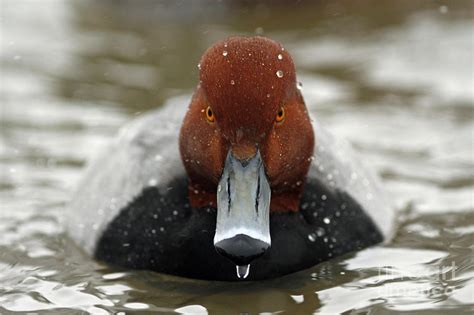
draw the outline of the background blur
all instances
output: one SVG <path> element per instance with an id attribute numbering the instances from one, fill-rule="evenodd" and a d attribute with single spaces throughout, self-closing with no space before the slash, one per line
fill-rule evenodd
<path id="1" fill-rule="evenodd" d="M 417 310 L 427 313 L 459 313 L 474 310 L 474 213 L 473 209 L 474 59 L 474 3 L 470 1 L 347 0 L 327 1 L 118 1 L 2 0 L 0 8 L 0 95 L 1 107 L 0 174 L 0 313 L 21 312 L 69 314 L 121 312 L 132 313 L 208 312 L 214 314 L 285 311 L 290 314 L 316 312 L 375 312 L 383 314 Z M 184 107 L 197 82 L 199 57 L 212 43 L 231 35 L 256 35 L 266 36 L 281 42 L 293 56 L 308 107 L 330 131 L 352 143 L 361 156 L 377 170 L 400 212 L 401 226 L 393 243 L 345 256 L 285 278 L 254 284 L 221 284 L 187 280 L 145 272 L 120 271 L 98 264 L 82 253 L 67 237 L 61 227 L 62 214 L 88 159 L 98 153 L 120 127 L 135 116 L 169 101 Z"/>

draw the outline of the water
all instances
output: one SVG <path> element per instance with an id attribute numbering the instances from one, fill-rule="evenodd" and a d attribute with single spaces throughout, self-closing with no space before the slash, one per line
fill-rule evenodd
<path id="1" fill-rule="evenodd" d="M 377 6 L 370 3 L 334 1 L 317 4 L 275 5 L 216 4 L 210 7 L 182 2 L 173 5 L 160 2 L 64 1 L 45 0 L 41 2 L 8 0 L 1 3 L 1 92 L 0 199 L 0 313 L 28 312 L 49 314 L 164 313 L 268 313 L 284 311 L 290 314 L 352 312 L 394 313 L 409 311 L 457 314 L 474 310 L 473 111 L 474 92 L 473 67 L 473 4 L 469 1 L 446 2 L 399 1 Z M 229 34 L 264 34 L 282 42 L 293 55 L 307 104 L 316 104 L 319 119 L 337 136 L 348 139 L 381 176 L 399 211 L 400 226 L 392 243 L 337 258 L 304 271 L 278 279 L 253 283 L 224 283 L 189 280 L 150 272 L 114 269 L 90 259 L 68 239 L 61 226 L 62 215 L 87 160 L 109 141 L 120 126 L 140 113 L 158 106 L 165 101 L 191 93 L 197 81 L 199 56 L 211 43 Z M 313 237 L 324 237 L 323 230 Z"/>

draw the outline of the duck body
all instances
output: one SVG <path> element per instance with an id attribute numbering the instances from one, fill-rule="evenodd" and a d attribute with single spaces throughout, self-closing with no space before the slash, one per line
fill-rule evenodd
<path id="1" fill-rule="evenodd" d="M 71 205 L 67 220 L 69 233 L 87 252 L 106 262 L 126 268 L 143 269 L 192 278 L 219 280 L 237 280 L 234 264 L 217 253 L 212 243 L 216 226 L 216 207 L 192 208 L 189 204 L 186 173 L 179 156 L 177 131 L 185 114 L 185 98 L 177 98 L 162 108 L 138 118 L 123 128 L 118 137 L 89 168 Z M 318 135 L 319 148 L 325 148 L 315 152 L 305 186 L 299 212 L 276 212 L 270 214 L 270 229 L 272 244 L 270 250 L 252 264 L 248 280 L 273 278 L 304 269 L 326 260 L 382 242 L 389 237 L 393 220 L 393 213 L 383 194 L 375 177 L 366 167 L 361 166 L 357 157 L 345 143 L 337 140 L 323 130 L 317 121 L 313 119 L 313 125 Z"/>
<path id="2" fill-rule="evenodd" d="M 393 223 L 394 213 L 384 197 L 376 178 L 360 161 L 347 146 L 330 136 L 311 115 L 296 84 L 295 69 L 291 57 L 280 44 L 262 37 L 232 37 L 214 45 L 205 52 L 200 64 L 200 82 L 191 100 L 180 98 L 173 100 L 159 109 L 136 119 L 123 128 L 116 140 L 90 167 L 71 204 L 67 220 L 69 233 L 86 251 L 100 260 L 124 267 L 150 270 L 187 277 L 214 280 L 235 280 L 239 278 L 254 280 L 272 278 L 304 269 L 331 258 L 381 242 L 389 238 Z"/>

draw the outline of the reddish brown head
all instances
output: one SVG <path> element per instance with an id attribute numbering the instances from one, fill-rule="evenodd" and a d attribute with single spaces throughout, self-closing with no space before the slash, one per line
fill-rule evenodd
<path id="1" fill-rule="evenodd" d="M 279 44 L 268 39 L 259 37 L 253 38 L 234 37 L 216 44 L 205 53 L 201 61 L 201 70 L 200 75 L 201 87 L 207 98 L 208 103 L 211 104 L 223 136 L 231 143 L 249 145 L 253 147 L 268 135 L 273 127 L 277 113 L 287 100 L 296 94 L 296 83 L 294 66 L 290 56 Z"/>
<path id="2" fill-rule="evenodd" d="M 191 102 L 181 130 L 180 139 L 180 147 L 182 158 L 190 179 L 190 199 L 192 206 L 215 205 L 217 184 L 221 175 L 227 153 L 231 149 L 236 157 L 245 160 L 253 156 L 259 147 L 272 190 L 271 211 L 297 211 L 305 177 L 313 154 L 314 138 L 312 127 L 303 99 L 297 86 L 294 64 L 290 55 L 278 42 L 262 37 L 231 37 L 212 46 L 204 54 L 200 63 L 200 83 Z"/>
<path id="3" fill-rule="evenodd" d="M 200 63 L 200 83 L 194 95 L 183 123 L 180 136 L 180 147 L 182 158 L 190 180 L 189 187 L 190 202 L 193 207 L 200 207 L 210 205 L 216 206 L 218 184 L 226 172 L 227 166 L 238 161 L 245 167 L 246 163 L 253 160 L 257 155 L 271 190 L 271 211 L 298 211 L 304 181 L 309 167 L 314 145 L 314 137 L 311 123 L 303 99 L 297 86 L 294 64 L 290 55 L 281 45 L 269 39 L 261 37 L 231 37 L 212 46 L 204 54 Z M 256 180 L 261 180 L 256 172 Z"/>

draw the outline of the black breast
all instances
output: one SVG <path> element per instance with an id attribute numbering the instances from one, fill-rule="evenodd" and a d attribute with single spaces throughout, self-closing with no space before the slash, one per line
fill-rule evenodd
<path id="1" fill-rule="evenodd" d="M 159 272 L 194 278 L 213 280 L 238 280 L 236 276 L 235 265 L 215 251 L 213 244 L 216 216 L 216 208 L 189 208 L 187 193 L 187 179 L 179 178 L 165 188 L 148 187 L 119 213 L 117 217 L 112 221 L 99 239 L 95 254 L 97 258 L 106 262 L 128 268 L 153 270 Z M 248 280 L 266 279 L 280 276 L 310 267 L 318 263 L 346 253 L 364 248 L 383 241 L 382 234 L 358 203 L 345 192 L 329 189 L 317 180 L 313 179 L 307 181 L 299 213 L 272 213 L 270 217 L 271 239 L 272 243 L 271 248 L 266 254 L 252 263 Z"/>

